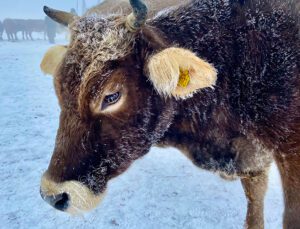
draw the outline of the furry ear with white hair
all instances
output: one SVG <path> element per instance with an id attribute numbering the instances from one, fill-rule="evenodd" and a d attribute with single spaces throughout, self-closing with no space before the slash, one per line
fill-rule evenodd
<path id="1" fill-rule="evenodd" d="M 41 70 L 46 74 L 53 75 L 54 75 L 55 72 L 57 68 L 62 61 L 67 51 L 67 48 L 64 46 L 58 45 L 53 47 L 52 47 L 48 50 L 47 51 L 43 58 L 43 59 L 40 65 Z"/>
<path id="2" fill-rule="evenodd" d="M 196 92 L 201 89 L 214 86 L 217 79 L 217 70 L 210 64 L 204 60 L 198 57 L 192 52 L 186 49 L 181 48 L 171 47 L 172 48 L 167 48 L 149 58 L 147 66 L 148 77 L 159 94 L 163 96 L 173 96 L 177 99 L 184 99 L 192 96 Z"/>

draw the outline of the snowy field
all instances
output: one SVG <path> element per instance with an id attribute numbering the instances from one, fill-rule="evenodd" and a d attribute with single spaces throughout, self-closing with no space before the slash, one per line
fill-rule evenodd
<path id="1" fill-rule="evenodd" d="M 0 137 L 0 203 L 0 228 L 10 229 L 17 228 L 65 228 L 96 228 L 110 229 L 115 228 L 142 229 L 195 228 L 193 229 L 220 228 L 224 229 L 237 228 L 242 229 L 246 211 L 246 200 L 241 185 L 239 181 L 229 182 L 223 180 L 216 175 L 196 168 L 181 153 L 174 149 L 163 149 L 153 148 L 149 154 L 137 162 L 123 175 L 110 182 L 107 195 L 102 204 L 95 211 L 79 217 L 72 217 L 54 210 L 43 201 L 39 194 L 39 185 L 41 174 L 46 170 L 52 153 L 58 122 L 59 109 L 53 88 L 51 77 L 43 75 L 38 68 L 44 52 L 50 47 L 44 40 L 14 43 L 0 42 Z M 267 229 L 276 229 L 282 227 L 283 202 L 279 175 L 274 165 L 271 171 L 268 191 L 265 204 L 265 220 Z"/>

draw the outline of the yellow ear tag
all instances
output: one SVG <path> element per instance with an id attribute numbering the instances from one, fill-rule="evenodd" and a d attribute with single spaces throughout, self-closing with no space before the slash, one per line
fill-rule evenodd
<path id="1" fill-rule="evenodd" d="M 185 88 L 187 87 L 190 81 L 190 79 L 189 70 L 184 70 L 180 69 L 180 74 L 178 84 L 178 86 Z"/>

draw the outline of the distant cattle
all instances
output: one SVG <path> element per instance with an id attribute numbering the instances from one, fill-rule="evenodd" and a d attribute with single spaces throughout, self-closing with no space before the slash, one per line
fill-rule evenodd
<path id="1" fill-rule="evenodd" d="M 36 32 L 43 33 L 44 37 L 45 40 L 47 37 L 50 42 L 50 43 L 54 43 L 54 39 L 56 35 L 57 29 L 57 23 L 55 22 L 51 19 L 46 17 L 43 21 L 43 19 L 5 19 L 3 22 L 3 27 L 0 23 L 0 40 L 1 38 L 2 33 L 1 27 L 2 29 L 2 26 L 5 31 L 7 35 L 7 39 L 10 41 L 17 41 L 18 39 L 18 32 L 22 32 L 22 39 L 25 40 L 32 40 L 34 39 L 32 35 L 33 32 Z"/>
<path id="2" fill-rule="evenodd" d="M 49 41 L 49 43 L 54 44 L 55 42 L 56 33 L 57 29 L 57 23 L 50 18 L 51 17 L 46 16 L 44 21 L 45 23 L 45 27 L 46 35 Z"/>
<path id="3" fill-rule="evenodd" d="M 36 19 L 27 19 L 29 20 L 25 20 L 25 28 L 24 33 L 25 33 L 24 37 L 25 39 L 29 39 L 33 40 L 32 33 L 33 32 L 40 32 L 44 33 L 44 38 L 46 38 L 45 35 L 46 31 L 46 27 L 45 22 L 44 20 Z"/>
<path id="4" fill-rule="evenodd" d="M 25 21 L 27 20 L 21 19 L 5 19 L 3 22 L 4 29 L 7 35 L 8 40 L 13 41 L 19 40 L 18 39 L 17 33 L 22 31 L 23 37 L 24 40 L 25 25 Z"/>
<path id="5" fill-rule="evenodd" d="M 0 20 L 0 40 L 3 40 L 2 36 L 3 34 L 3 30 L 4 30 L 2 22 Z"/>

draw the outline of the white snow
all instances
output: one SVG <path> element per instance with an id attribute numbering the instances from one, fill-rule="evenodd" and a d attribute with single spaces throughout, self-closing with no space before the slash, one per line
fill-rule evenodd
<path id="1" fill-rule="evenodd" d="M 108 229 L 113 228 L 144 229 L 161 228 L 165 229 L 172 228 L 182 229 L 187 228 L 220 228 L 224 229 L 235 228 L 242 228 L 246 212 L 246 200 L 241 185 L 239 181 L 229 182 L 223 180 L 216 175 L 197 168 L 177 150 L 153 148 L 149 154 L 142 159 L 137 161 L 127 172 L 110 182 L 106 198 L 100 206 L 92 212 L 80 217 L 72 217 L 53 209 L 42 200 L 39 194 L 39 185 L 41 174 L 47 168 L 52 152 L 58 123 L 59 109 L 53 87 L 52 78 L 41 73 L 39 69 L 39 64 L 44 53 L 49 46 L 44 40 L 13 43 L 0 42 L 0 180 L 0 228 L 8 229 L 19 228 L 99 228 Z M 266 229 L 282 228 L 283 201 L 279 175 L 275 166 L 271 168 L 269 187 L 265 204 L 265 213 Z"/>

